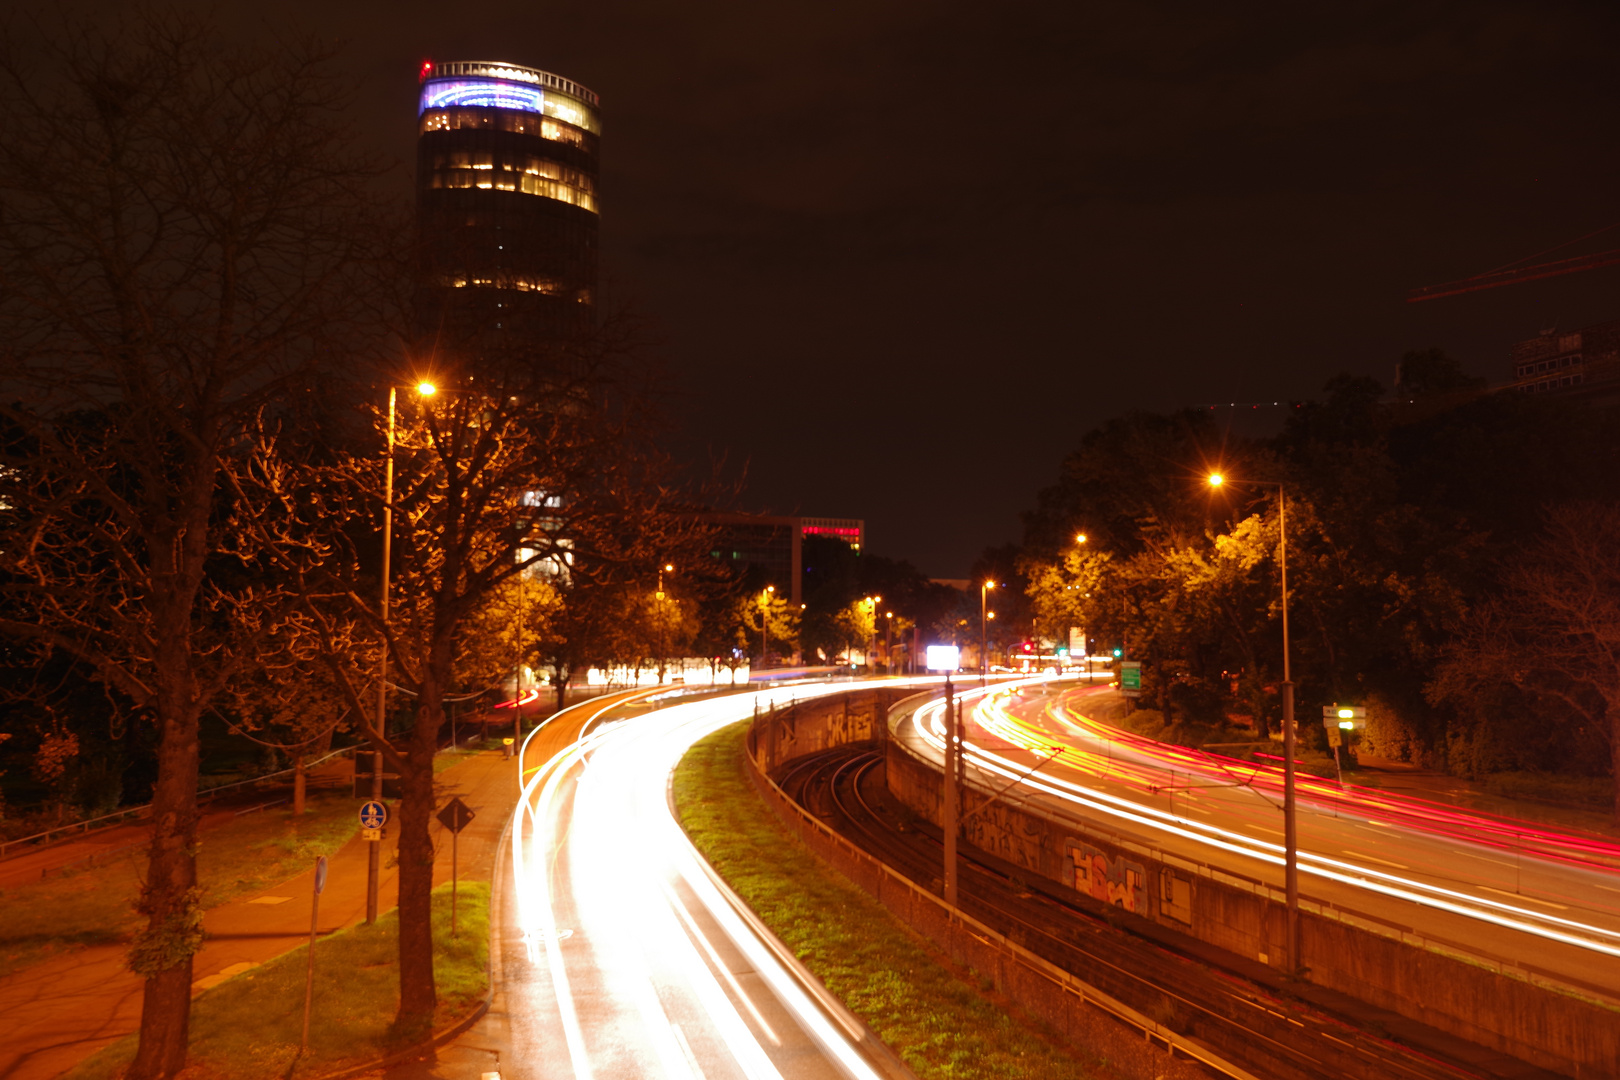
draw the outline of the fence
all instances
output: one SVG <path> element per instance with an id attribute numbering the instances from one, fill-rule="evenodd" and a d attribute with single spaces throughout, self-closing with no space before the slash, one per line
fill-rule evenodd
<path id="1" fill-rule="evenodd" d="M 22 847 L 36 848 L 49 846 L 53 837 L 59 839 L 69 837 L 76 833 L 87 833 L 93 828 L 104 828 L 148 814 L 152 804 L 143 804 L 16 839 L 0 842 L 0 861 L 13 856 Z M 199 801 L 205 801 L 231 790 L 260 784 L 273 779 L 294 774 L 298 769 L 292 768 L 240 781 L 199 790 Z M 355 747 L 347 747 L 331 752 L 304 765 L 306 771 L 334 758 L 352 753 Z"/>

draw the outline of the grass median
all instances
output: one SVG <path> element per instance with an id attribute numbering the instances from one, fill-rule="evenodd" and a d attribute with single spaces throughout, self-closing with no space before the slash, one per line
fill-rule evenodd
<path id="1" fill-rule="evenodd" d="M 299 1057 L 308 946 L 300 947 L 194 998 L 190 1024 L 191 1039 L 186 1080 L 272 1080 L 316 1076 L 383 1057 L 407 1045 L 391 1028 L 399 997 L 397 909 L 383 914 L 373 926 L 359 925 L 318 940 L 315 957 L 315 986 L 309 1054 Z M 451 885 L 445 884 L 433 890 L 434 971 L 439 1000 L 433 1030 L 441 1030 L 470 1015 L 484 999 L 488 988 L 488 883 L 463 881 L 459 887 L 456 937 L 450 935 Z M 113 1080 L 133 1058 L 137 1037 L 132 1034 L 104 1049 L 65 1075 L 64 1080 Z"/>
<path id="2" fill-rule="evenodd" d="M 987 984 L 938 956 L 872 898 L 823 863 L 782 826 L 750 785 L 742 762 L 746 723 L 727 728 L 695 744 L 677 768 L 674 779 L 675 803 L 684 827 L 704 856 L 790 949 L 924 1080 L 1076 1080 L 1113 1075 L 1101 1060 L 1084 1061 L 1050 1037 L 1037 1023 L 1003 1009 L 986 994 Z"/>
<path id="3" fill-rule="evenodd" d="M 143 841 L 117 853 L 104 862 L 0 890 L 0 977 L 74 948 L 125 941 L 141 921 L 134 909 L 148 852 Z M 200 832 L 198 871 L 205 907 L 212 907 L 268 887 L 304 871 L 317 855 L 333 855 L 356 830 L 354 801 L 342 793 L 311 794 L 305 815 L 296 818 L 288 808 L 274 808 L 244 816 Z"/>

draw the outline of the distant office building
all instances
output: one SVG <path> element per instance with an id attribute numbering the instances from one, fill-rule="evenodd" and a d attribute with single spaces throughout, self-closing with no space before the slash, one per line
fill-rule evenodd
<path id="1" fill-rule="evenodd" d="M 698 516 L 718 527 L 711 553 L 714 558 L 743 570 L 753 568 L 764 584 L 772 585 L 794 605 L 802 603 L 803 556 L 802 545 L 805 536 L 822 536 L 838 539 L 859 553 L 864 547 L 864 520 L 710 512 Z"/>
<path id="2" fill-rule="evenodd" d="M 451 349 L 490 349 L 578 339 L 594 327 L 598 252 L 598 97 L 584 86 L 550 73 L 505 62 L 427 62 L 422 64 L 417 169 L 417 202 L 421 249 L 417 305 L 418 330 L 426 340 Z"/>
<path id="3" fill-rule="evenodd" d="M 1504 389 L 1527 394 L 1557 393 L 1588 399 L 1594 404 L 1606 405 L 1620 403 L 1620 320 L 1571 331 L 1549 330 L 1533 338 L 1516 343 L 1511 350 L 1512 378 Z"/>

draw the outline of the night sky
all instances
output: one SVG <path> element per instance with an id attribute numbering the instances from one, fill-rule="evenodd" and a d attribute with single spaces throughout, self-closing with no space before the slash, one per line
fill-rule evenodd
<path id="1" fill-rule="evenodd" d="M 912 561 L 933 576 L 962 576 L 981 547 L 1019 538 L 1021 512 L 1087 428 L 1123 411 L 1308 397 L 1343 369 L 1391 380 L 1401 352 L 1437 344 L 1492 381 L 1505 379 L 1509 344 L 1544 329 L 1620 318 L 1620 267 L 1411 306 L 1405 290 L 1495 268 L 1617 222 L 1620 5 L 1609 3 L 1181 4 L 1177 3 L 388 3 L 220 4 L 221 19 L 242 34 L 299 27 L 346 40 L 360 85 L 359 118 L 409 179 L 419 60 L 502 60 L 549 69 L 602 95 L 604 292 L 652 319 L 675 387 L 682 453 L 749 461 L 745 509 L 866 518 L 871 551 Z M 1619 229 L 1553 256 L 1620 245 Z"/>

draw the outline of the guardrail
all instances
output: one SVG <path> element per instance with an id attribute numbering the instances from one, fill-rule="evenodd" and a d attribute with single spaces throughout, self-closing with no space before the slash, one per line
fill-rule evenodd
<path id="1" fill-rule="evenodd" d="M 0 862 L 12 856 L 15 849 L 25 846 L 36 848 L 49 846 L 52 837 L 62 838 L 77 833 L 86 834 L 93 828 L 105 828 L 150 812 L 151 804 L 143 804 L 8 841 L 0 841 Z M 199 802 L 211 799 L 227 791 L 261 783 L 279 777 L 291 775 L 297 772 L 296 767 L 240 781 L 199 790 Z M 333 751 L 305 764 L 305 771 L 335 758 L 353 753 L 355 747 L 346 747 Z"/>

